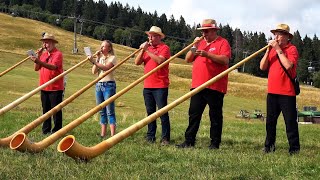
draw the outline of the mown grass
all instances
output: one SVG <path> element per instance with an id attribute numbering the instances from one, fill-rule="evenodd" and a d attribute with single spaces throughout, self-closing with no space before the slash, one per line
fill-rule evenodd
<path id="1" fill-rule="evenodd" d="M 265 155 L 261 152 L 265 136 L 265 123 L 259 120 L 236 119 L 235 116 L 241 108 L 251 111 L 258 108 L 265 112 L 266 79 L 253 77 L 245 74 L 231 73 L 229 77 L 229 87 L 224 103 L 224 123 L 221 149 L 216 151 L 209 151 L 207 147 L 210 143 L 209 134 L 209 119 L 207 109 L 204 114 L 200 129 L 197 136 L 197 143 L 195 148 L 182 150 L 176 149 L 174 145 L 183 141 L 184 133 L 188 123 L 188 100 L 173 109 L 169 112 L 172 126 L 172 143 L 168 146 L 159 146 L 161 126 L 158 121 L 157 141 L 154 145 L 144 142 L 146 127 L 142 129 L 99 156 L 86 163 L 76 162 L 67 156 L 57 152 L 56 148 L 59 140 L 38 154 L 22 153 L 6 148 L 0 148 L 0 179 L 167 179 L 320 179 L 320 173 L 320 143 L 319 138 L 320 126 L 316 124 L 312 125 L 299 125 L 302 153 L 290 157 L 287 152 L 288 146 L 282 116 L 279 120 L 277 131 L 277 149 L 275 153 Z M 38 47 L 37 38 L 42 30 L 51 29 L 52 27 L 38 22 L 17 18 L 13 22 L 9 21 L 11 17 L 0 13 L 0 19 L 3 24 L 0 28 L 0 41 L 8 39 L 10 27 L 16 33 L 15 39 L 30 39 L 30 47 L 21 45 L 19 40 L 11 41 L 8 46 L 4 43 L 0 44 L 0 72 L 26 57 L 24 54 L 27 49 Z M 38 74 L 32 70 L 33 63 L 28 61 L 0 78 L 0 108 L 8 104 L 37 87 Z M 0 138 L 7 137 L 41 115 L 41 107 L 39 95 L 37 94 L 0 117 Z M 142 93 L 142 82 L 134 88 L 116 100 L 116 112 L 119 132 L 146 117 Z M 170 78 L 169 103 L 189 92 L 191 72 L 191 67 L 181 61 L 176 60 L 179 64 L 170 64 Z M 94 88 L 91 88 L 63 109 L 64 125 L 68 124 L 95 106 Z M 89 147 L 95 145 L 101 141 L 96 135 L 99 130 L 98 115 L 96 114 L 67 134 L 73 134 L 79 143 Z M 90 72 L 91 65 L 89 63 L 69 73 L 65 96 L 68 97 L 95 78 Z M 117 86 L 118 92 L 143 75 L 142 66 L 134 66 L 131 59 L 116 70 Z M 63 31 L 59 29 L 52 29 L 62 40 L 59 45 L 65 55 L 65 65 L 66 69 L 85 58 L 84 55 L 72 55 L 70 49 L 72 49 L 72 33 Z M 316 106 L 320 103 L 319 89 L 303 86 L 302 93 L 298 97 L 299 108 L 305 105 Z M 32 141 L 39 142 L 48 136 L 41 135 L 41 126 L 27 135 Z M 131 53 L 133 49 L 115 45 L 119 61 Z M 98 47 L 100 42 L 89 38 L 81 37 L 84 46 Z M 23 30 L 36 25 L 38 27 L 23 34 Z M 12 51 L 12 47 L 17 47 Z"/>

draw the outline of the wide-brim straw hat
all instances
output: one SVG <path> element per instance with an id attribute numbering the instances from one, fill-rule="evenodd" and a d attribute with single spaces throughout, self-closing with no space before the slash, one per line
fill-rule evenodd
<path id="1" fill-rule="evenodd" d="M 51 34 L 45 33 L 41 39 L 39 40 L 41 41 L 46 40 L 50 40 L 54 42 L 54 43 L 58 43 L 58 42 L 55 38 L 53 34 Z"/>
<path id="2" fill-rule="evenodd" d="M 165 39 L 165 34 L 163 34 L 161 28 L 160 28 L 156 26 L 152 26 L 149 31 L 146 31 L 146 34 L 150 35 L 148 34 L 153 33 L 160 35 L 162 40 L 164 37 Z"/>
<path id="3" fill-rule="evenodd" d="M 202 22 L 201 27 L 199 28 L 197 28 L 197 30 L 210 29 L 220 29 L 217 25 L 216 21 L 213 19 L 204 19 Z"/>
<path id="4" fill-rule="evenodd" d="M 276 28 L 276 29 L 271 30 L 271 31 L 274 35 L 275 32 L 283 32 L 289 35 L 289 38 L 292 39 L 293 37 L 293 36 L 290 32 L 290 27 L 286 24 L 278 24 Z"/>

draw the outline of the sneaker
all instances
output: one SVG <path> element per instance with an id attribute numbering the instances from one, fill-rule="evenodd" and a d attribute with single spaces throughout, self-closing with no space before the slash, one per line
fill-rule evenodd
<path id="1" fill-rule="evenodd" d="M 194 143 L 189 143 L 185 141 L 181 144 L 176 145 L 177 148 L 189 148 L 194 147 Z"/>
<path id="2" fill-rule="evenodd" d="M 219 149 L 219 145 L 214 144 L 210 144 L 209 149 L 212 150 Z"/>
<path id="3" fill-rule="evenodd" d="M 275 146 L 273 145 L 271 146 L 265 147 L 263 148 L 263 152 L 267 154 L 268 153 L 275 152 Z"/>
<path id="4" fill-rule="evenodd" d="M 161 142 L 161 146 L 165 146 L 170 144 L 170 141 L 169 141 L 165 139 L 164 138 Z"/>

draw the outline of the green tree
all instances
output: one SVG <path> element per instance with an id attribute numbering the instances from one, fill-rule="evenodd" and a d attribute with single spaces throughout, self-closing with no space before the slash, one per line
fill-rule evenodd
<path id="1" fill-rule="evenodd" d="M 121 43 L 123 30 L 121 28 L 117 28 L 119 29 L 116 29 L 113 35 L 114 42 L 120 44 Z"/>
<path id="2" fill-rule="evenodd" d="M 64 0 L 62 4 L 62 7 L 61 14 L 65 16 L 74 16 L 75 11 L 73 10 L 75 10 L 74 5 L 74 0 Z"/>
<path id="3" fill-rule="evenodd" d="M 62 28 L 69 31 L 73 31 L 74 27 L 74 20 L 69 18 L 66 18 L 62 21 L 61 26 Z"/>
<path id="4" fill-rule="evenodd" d="M 320 88 L 320 71 L 319 71 L 315 73 L 313 77 L 313 86 L 319 88 Z"/>

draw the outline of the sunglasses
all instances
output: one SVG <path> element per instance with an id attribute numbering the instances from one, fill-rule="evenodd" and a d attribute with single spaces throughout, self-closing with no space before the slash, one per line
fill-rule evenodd
<path id="1" fill-rule="evenodd" d="M 208 29 L 204 29 L 203 28 L 202 33 L 208 33 L 210 31 Z"/>

